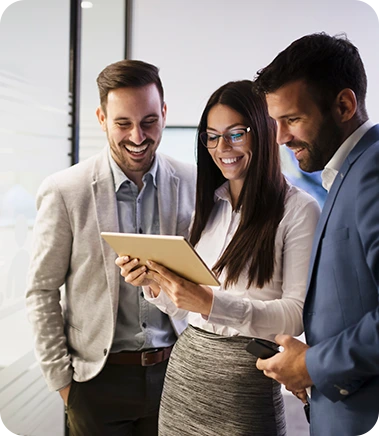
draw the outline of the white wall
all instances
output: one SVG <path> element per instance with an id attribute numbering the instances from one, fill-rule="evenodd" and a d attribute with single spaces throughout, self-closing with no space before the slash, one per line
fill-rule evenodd
<path id="1" fill-rule="evenodd" d="M 334 34 L 344 31 L 359 49 L 366 67 L 369 81 L 367 106 L 373 121 L 379 121 L 379 109 L 376 98 L 379 94 L 379 59 L 378 52 L 379 31 L 378 18 L 372 8 L 365 3 L 355 0 L 332 1 L 328 0 L 232 0 L 163 0 L 158 2 L 150 0 L 134 0 L 133 7 L 132 57 L 150 62 L 160 67 L 168 106 L 168 125 L 196 125 L 207 99 L 214 90 L 227 81 L 253 78 L 257 70 L 265 66 L 282 50 L 294 40 L 306 34 L 321 31 Z"/>
<path id="2" fill-rule="evenodd" d="M 106 142 L 105 136 L 101 129 L 95 114 L 99 101 L 96 79 L 101 70 L 109 64 L 123 59 L 125 52 L 125 0 L 92 0 L 93 8 L 82 10 L 81 88 L 80 105 L 80 149 L 79 158 L 82 160 L 92 155 L 105 146 Z"/>

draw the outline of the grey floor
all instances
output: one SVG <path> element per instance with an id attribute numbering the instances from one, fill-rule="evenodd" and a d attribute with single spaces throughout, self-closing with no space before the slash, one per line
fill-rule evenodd
<path id="1" fill-rule="evenodd" d="M 309 425 L 305 417 L 303 407 L 303 403 L 291 394 L 283 395 L 284 399 L 286 419 L 287 429 L 287 436 L 309 436 Z"/>

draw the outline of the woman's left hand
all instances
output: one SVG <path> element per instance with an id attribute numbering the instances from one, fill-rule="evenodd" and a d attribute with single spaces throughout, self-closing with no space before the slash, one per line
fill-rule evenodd
<path id="1" fill-rule="evenodd" d="M 213 299 L 213 292 L 210 287 L 196 284 L 181 277 L 159 264 L 152 261 L 147 261 L 146 263 L 148 267 L 148 277 L 154 280 L 169 297 L 178 308 L 187 310 L 192 312 L 201 313 L 202 315 L 209 316 L 212 307 Z"/>

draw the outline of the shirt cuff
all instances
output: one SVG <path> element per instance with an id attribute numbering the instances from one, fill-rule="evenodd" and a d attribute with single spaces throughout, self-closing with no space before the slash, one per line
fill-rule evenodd
<path id="1" fill-rule="evenodd" d="M 236 320 L 243 319 L 246 315 L 246 305 L 244 299 L 238 299 L 233 295 L 229 293 L 224 290 L 217 290 L 213 289 L 213 302 L 211 310 L 208 319 L 209 322 L 224 325 L 232 325 L 236 324 Z"/>

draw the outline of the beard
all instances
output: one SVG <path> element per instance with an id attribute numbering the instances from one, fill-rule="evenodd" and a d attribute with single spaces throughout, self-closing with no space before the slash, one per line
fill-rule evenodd
<path id="1" fill-rule="evenodd" d="M 112 137 L 107 130 L 106 132 L 109 145 L 110 145 L 111 153 L 112 157 L 124 173 L 131 179 L 133 173 L 146 173 L 150 168 L 154 160 L 157 147 L 157 143 L 159 144 L 161 137 L 161 135 L 157 138 L 158 142 L 151 138 L 147 138 L 140 144 L 136 144 L 129 140 L 121 140 L 120 142 L 116 142 Z M 140 157 L 139 155 L 125 150 L 130 146 L 132 151 L 135 148 L 142 148 L 147 147 L 146 151 Z"/>
<path id="2" fill-rule="evenodd" d="M 315 138 L 312 142 L 298 141 L 292 141 L 286 144 L 289 148 L 304 149 L 301 153 L 301 156 L 298 160 L 300 169 L 306 172 L 312 172 L 322 170 L 332 157 L 343 142 L 343 134 L 342 129 L 337 126 L 331 115 L 327 115 L 323 120 L 317 131 Z"/>

